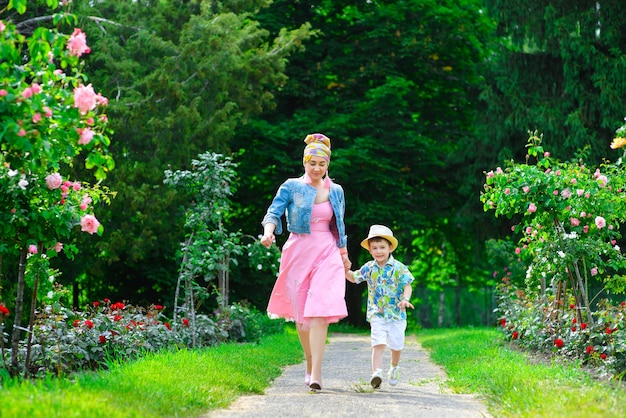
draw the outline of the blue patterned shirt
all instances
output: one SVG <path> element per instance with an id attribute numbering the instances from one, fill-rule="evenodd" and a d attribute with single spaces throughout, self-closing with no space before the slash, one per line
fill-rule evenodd
<path id="1" fill-rule="evenodd" d="M 370 321 L 372 317 L 377 316 L 382 317 L 385 321 L 406 320 L 406 312 L 400 309 L 398 305 L 401 300 L 405 285 L 413 282 L 414 278 L 407 266 L 396 260 L 391 254 L 384 267 L 380 267 L 375 260 L 369 261 L 358 270 L 354 272 L 354 278 L 356 283 L 360 283 L 366 281 L 368 286 L 368 298 L 366 319 Z"/>

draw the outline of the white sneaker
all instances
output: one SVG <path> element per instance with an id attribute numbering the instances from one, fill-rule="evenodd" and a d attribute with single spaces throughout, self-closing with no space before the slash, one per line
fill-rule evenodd
<path id="1" fill-rule="evenodd" d="M 381 369 L 377 369 L 372 375 L 370 382 L 373 388 L 376 389 L 380 388 L 380 386 L 382 382 L 382 371 Z"/>
<path id="2" fill-rule="evenodd" d="M 388 376 L 389 384 L 393 386 L 397 385 L 399 382 L 399 367 L 397 366 L 393 366 L 389 369 L 388 374 Z"/>

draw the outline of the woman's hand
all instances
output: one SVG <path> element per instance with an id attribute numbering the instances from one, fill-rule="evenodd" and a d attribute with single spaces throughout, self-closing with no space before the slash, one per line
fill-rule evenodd
<path id="1" fill-rule="evenodd" d="M 342 261 L 346 272 L 349 271 L 352 265 L 347 253 L 342 255 Z"/>
<path id="2" fill-rule="evenodd" d="M 260 241 L 262 245 L 266 247 L 268 249 L 275 240 L 275 237 L 273 233 L 267 233 L 262 236 Z"/>

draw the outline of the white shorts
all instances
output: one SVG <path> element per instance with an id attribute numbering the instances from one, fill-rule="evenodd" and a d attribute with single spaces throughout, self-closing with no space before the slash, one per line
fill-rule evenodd
<path id="1" fill-rule="evenodd" d="M 406 320 L 385 321 L 382 317 L 375 316 L 370 320 L 371 334 L 371 346 L 386 345 L 392 350 L 400 351 L 404 348 L 405 336 L 405 332 L 407 325 Z"/>

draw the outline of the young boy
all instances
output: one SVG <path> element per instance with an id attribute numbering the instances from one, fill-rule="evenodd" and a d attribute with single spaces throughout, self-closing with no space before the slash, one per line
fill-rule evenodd
<path id="1" fill-rule="evenodd" d="M 373 259 L 355 271 L 346 270 L 346 279 L 353 283 L 360 283 L 366 280 L 368 287 L 367 320 L 370 324 L 371 330 L 372 360 L 372 375 L 370 383 L 374 389 L 378 389 L 382 382 L 382 358 L 387 345 L 391 351 L 391 365 L 387 374 L 389 383 L 393 386 L 397 385 L 399 376 L 398 367 L 402 350 L 404 346 L 406 324 L 406 307 L 415 308 L 410 302 L 412 291 L 411 284 L 414 278 L 406 266 L 395 259 L 391 254 L 398 247 L 398 242 L 389 228 L 383 225 L 371 225 L 368 237 L 361 242 L 361 246 L 369 251 Z"/>

